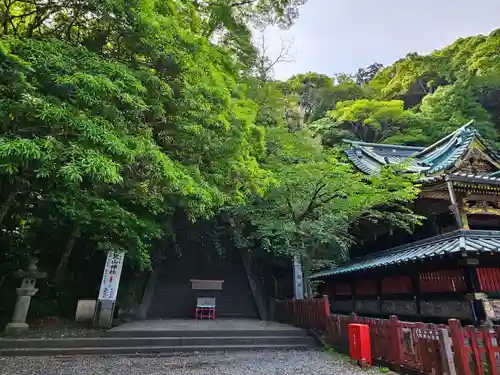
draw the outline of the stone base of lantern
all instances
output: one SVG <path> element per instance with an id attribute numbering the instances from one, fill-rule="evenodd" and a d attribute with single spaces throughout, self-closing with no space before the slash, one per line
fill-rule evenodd
<path id="1" fill-rule="evenodd" d="M 4 331 L 6 335 L 17 335 L 22 334 L 28 331 L 29 330 L 29 326 L 27 323 L 23 322 L 12 322 L 8 324 L 7 325 Z"/>

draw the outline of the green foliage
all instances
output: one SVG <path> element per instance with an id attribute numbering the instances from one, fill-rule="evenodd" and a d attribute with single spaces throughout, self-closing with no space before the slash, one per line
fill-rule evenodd
<path id="1" fill-rule="evenodd" d="M 378 223 L 383 222 L 410 230 L 420 219 L 404 206 L 417 197 L 418 189 L 413 180 L 399 174 L 394 170 L 385 170 L 377 176 L 367 177 L 353 170 L 351 166 L 334 153 L 324 151 L 318 141 L 314 139 L 307 130 L 293 133 L 281 128 L 268 129 L 268 154 L 264 162 L 265 167 L 276 177 L 276 183 L 264 197 L 256 199 L 252 206 L 239 207 L 236 212 L 240 224 L 239 228 L 248 238 L 252 239 L 269 251 L 290 256 L 298 254 L 309 260 L 324 258 L 334 260 L 345 258 L 348 254 L 348 249 L 354 240 L 349 233 L 351 227 L 364 220 L 371 220 Z"/>
<path id="2" fill-rule="evenodd" d="M 363 89 L 355 81 L 353 77 L 339 75 L 333 78 L 324 75 L 313 73 L 306 73 L 293 76 L 285 83 L 285 91 L 289 93 L 296 93 L 299 99 L 298 101 L 302 112 L 304 113 L 304 122 L 310 123 L 322 118 L 326 115 L 328 111 L 335 108 L 337 102 L 357 99 L 365 96 Z"/>
<path id="3" fill-rule="evenodd" d="M 312 128 L 322 136 L 325 145 L 331 146 L 338 145 L 343 138 L 373 142 L 395 143 L 424 146 L 436 141 L 473 119 L 476 126 L 486 139 L 498 145 L 500 124 L 500 64 L 498 50 L 500 46 L 500 37 L 498 32 L 493 32 L 488 36 L 478 36 L 460 39 L 448 47 L 424 56 L 412 53 L 388 67 L 382 68 L 378 63 L 361 70 L 355 75 L 356 81 L 344 76 L 342 83 L 334 85 L 329 77 L 321 77 L 321 85 L 337 92 L 347 84 L 352 98 L 331 97 L 312 91 L 316 97 L 309 101 L 311 89 L 309 84 L 306 97 L 309 103 L 319 103 L 318 96 L 323 97 L 324 103 L 316 108 L 326 108 L 330 112 L 319 110 L 319 116 L 311 116 Z M 303 88 L 291 85 L 298 94 L 304 96 Z M 316 85 L 318 80 L 312 72 L 309 79 Z"/>
<path id="4" fill-rule="evenodd" d="M 35 253 L 47 255 L 55 250 L 39 241 L 42 231 L 57 231 L 63 253 L 69 256 L 74 247 L 91 255 L 96 250 L 127 251 L 132 263 L 145 268 L 149 263 L 149 255 L 158 239 L 164 235 L 165 224 L 174 212 L 179 210 L 192 219 L 214 215 L 223 205 L 244 202 L 249 194 L 263 193 L 268 183 L 268 172 L 259 168 L 258 159 L 263 151 L 262 129 L 254 123 L 258 108 L 254 102 L 245 98 L 236 80 L 239 67 L 227 55 L 228 45 L 213 45 L 203 33 L 202 12 L 196 13 L 195 5 L 149 0 L 138 0 L 126 6 L 116 2 L 67 3 L 64 7 L 38 2 L 11 2 L 5 10 L 9 23 L 2 29 L 4 37 L 0 42 L 0 127 L 0 177 L 2 181 L 0 219 L 3 228 L 2 243 L 9 249 L 1 258 L 6 271 L 19 265 Z"/>
<path id="5" fill-rule="evenodd" d="M 486 109 L 477 101 L 471 88 L 457 85 L 439 87 L 434 93 L 426 96 L 423 100 L 420 106 L 420 113 L 428 118 L 432 118 L 435 124 L 433 138 L 438 138 L 453 131 L 464 124 L 473 119 L 476 126 L 483 136 L 489 140 L 494 141 L 498 139 L 498 133 L 490 115 Z"/>
<path id="6" fill-rule="evenodd" d="M 259 247 L 282 256 L 302 255 L 307 271 L 317 259 L 336 260 L 347 257 L 354 228 L 366 221 L 409 230 L 421 220 L 406 207 L 419 193 L 414 180 L 398 173 L 398 168 L 384 170 L 377 176 L 368 177 L 354 170 L 335 147 L 326 149 L 310 128 L 322 136 L 323 143 L 334 147 L 343 138 L 424 144 L 443 132 L 435 123 L 458 127 L 461 120 L 474 115 L 491 130 L 500 116 L 497 106 L 499 76 L 493 36 L 476 43 L 465 42 L 432 57 L 412 56 L 384 70 L 376 63 L 353 76 L 341 74 L 331 77 L 314 73 L 300 74 L 283 83 L 270 78 L 270 61 L 253 46 L 251 29 L 267 25 L 291 26 L 305 0 L 237 0 L 175 1 L 171 0 L 81 1 L 10 0 L 1 4 L 0 53 L 0 263 L 2 280 L 36 255 L 59 289 L 49 295 L 75 299 L 95 292 L 106 250 L 126 251 L 126 268 L 132 279 L 149 267 L 152 255 L 178 246 L 176 239 L 185 233 L 208 234 L 217 249 L 223 246 L 215 223 L 229 223 L 233 241 L 244 249 Z M 38 310 L 47 312 L 62 307 L 50 299 Z M 460 49 L 473 49 L 474 63 Z M 258 59 L 265 64 L 266 75 L 259 74 Z M 197 220 L 211 225 L 197 226 Z"/>
<path id="7" fill-rule="evenodd" d="M 355 75 L 356 83 L 359 85 L 361 85 L 369 83 L 374 77 L 383 67 L 383 65 L 379 63 L 374 63 L 366 67 L 358 69 L 358 70 Z"/>
<path id="8" fill-rule="evenodd" d="M 107 62 L 82 47 L 74 48 L 60 41 L 11 40 L 3 43 L 2 50 L 8 52 L 1 56 L 0 68 L 3 72 L 0 89 L 4 93 L 0 105 L 3 121 L 3 135 L 0 139 L 1 176 L 21 194 L 34 189 L 39 192 L 38 206 L 47 205 L 56 209 L 59 223 L 63 217 L 67 227 L 77 227 L 84 233 L 95 219 L 103 229 L 96 228 L 99 235 L 107 239 L 98 241 L 100 248 L 131 251 L 141 254 L 138 258 L 147 265 L 147 241 L 158 237 L 161 233 L 149 214 L 139 219 L 136 213 L 147 210 L 157 214 L 164 212 L 169 202 L 189 199 L 188 209 L 195 215 L 203 214 L 221 199 L 218 192 L 207 186 L 199 174 L 173 160 L 157 145 L 150 127 L 144 119 L 154 118 L 150 105 L 162 96 L 170 98 L 170 88 L 165 84 L 155 85 L 155 76 L 144 71 L 133 72 L 119 63 Z M 102 229 L 115 234 L 113 241 Z M 97 241 L 96 237 L 89 233 L 89 237 Z"/>
<path id="9" fill-rule="evenodd" d="M 420 144 L 428 141 L 427 133 L 414 131 L 409 138 L 408 129 L 414 130 L 424 127 L 427 122 L 424 117 L 420 116 L 409 110 L 404 110 L 404 104 L 401 100 L 382 101 L 374 99 L 361 99 L 353 101 L 337 102 L 335 110 L 328 112 L 329 118 L 319 120 L 312 124 L 313 129 L 322 136 L 323 143 L 331 146 L 341 143 L 342 139 L 360 140 L 366 142 L 372 142 L 397 143 L 402 136 L 406 144 Z"/>

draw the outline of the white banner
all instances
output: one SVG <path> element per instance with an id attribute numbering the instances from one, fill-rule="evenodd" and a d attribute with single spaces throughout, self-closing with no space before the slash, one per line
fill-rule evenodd
<path id="1" fill-rule="evenodd" d="M 301 261 L 300 255 L 295 255 L 293 259 L 294 287 L 294 295 L 295 299 L 304 299 L 304 292 L 303 277 Z"/>
<path id="2" fill-rule="evenodd" d="M 116 300 L 119 284 L 125 253 L 109 252 L 108 253 L 105 265 L 98 299 L 102 301 L 107 300 L 115 301 Z"/>

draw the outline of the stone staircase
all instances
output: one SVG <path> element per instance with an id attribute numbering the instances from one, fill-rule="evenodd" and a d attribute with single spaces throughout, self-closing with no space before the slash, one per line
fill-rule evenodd
<path id="1" fill-rule="evenodd" d="M 270 327 L 269 329 L 213 330 L 184 330 L 180 331 L 172 330 L 111 330 L 98 337 L 37 339 L 0 339 L 0 356 L 42 356 L 65 355 L 171 355 L 179 353 L 225 351 L 273 349 L 308 349 L 315 346 L 315 340 L 304 330 L 292 327 L 279 329 Z"/>
<path id="2" fill-rule="evenodd" d="M 152 300 L 147 312 L 147 319 L 179 319 L 194 318 L 196 302 L 197 297 L 216 297 L 217 318 L 238 318 L 257 319 L 259 316 L 256 305 L 243 263 L 239 254 L 235 252 L 230 252 L 222 256 L 206 248 L 198 250 L 192 249 L 185 250 L 182 256 L 177 258 L 171 257 L 163 261 L 155 287 Z M 202 290 L 193 290 L 190 279 L 213 280 L 224 280 L 222 291 Z"/>

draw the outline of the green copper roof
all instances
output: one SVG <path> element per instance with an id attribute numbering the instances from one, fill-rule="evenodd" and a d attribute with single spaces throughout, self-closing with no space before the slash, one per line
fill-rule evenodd
<path id="1" fill-rule="evenodd" d="M 426 175 L 434 175 L 438 173 L 454 167 L 457 162 L 466 155 L 471 145 L 475 140 L 484 146 L 491 158 L 500 162 L 500 158 L 497 154 L 487 147 L 483 139 L 475 128 L 473 127 L 472 122 L 463 126 L 455 131 L 427 148 L 412 147 L 406 146 L 377 144 L 361 142 L 345 141 L 351 145 L 346 151 L 348 157 L 358 169 L 367 174 L 377 174 L 384 165 L 396 164 L 410 161 L 408 172 L 420 173 Z"/>
<path id="2" fill-rule="evenodd" d="M 396 265 L 412 261 L 432 258 L 455 253 L 461 253 L 500 252 L 500 231 L 460 230 L 433 237 L 402 246 L 394 248 L 381 252 L 375 253 L 365 257 L 353 260 L 338 267 L 328 270 L 319 272 L 312 275 L 310 279 L 317 279 L 325 277 L 343 274 L 392 265 Z"/>

